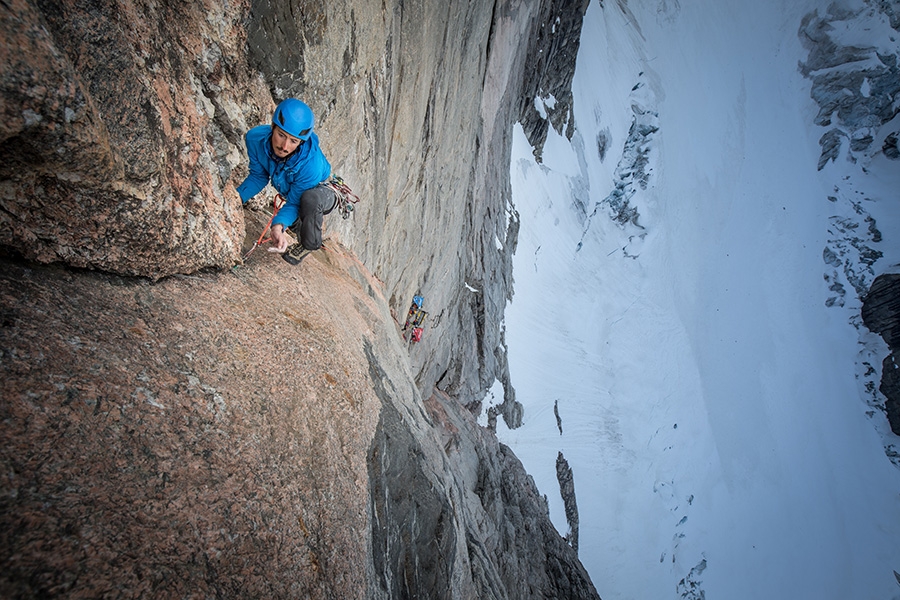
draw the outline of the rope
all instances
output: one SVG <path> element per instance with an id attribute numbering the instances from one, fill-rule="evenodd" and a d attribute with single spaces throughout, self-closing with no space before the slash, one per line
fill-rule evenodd
<path id="1" fill-rule="evenodd" d="M 269 230 L 274 219 L 277 215 L 280 208 L 284 206 L 285 200 L 280 193 L 274 196 L 273 201 L 273 213 L 267 224 L 259 237 L 248 252 L 243 256 L 242 261 L 245 261 L 255 250 L 259 246 L 270 241 L 272 237 L 265 237 Z"/>

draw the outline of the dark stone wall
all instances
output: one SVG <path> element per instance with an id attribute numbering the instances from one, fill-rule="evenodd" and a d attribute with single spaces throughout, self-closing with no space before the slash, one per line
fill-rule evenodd
<path id="1" fill-rule="evenodd" d="M 550 126 L 570 139 L 576 129 L 572 110 L 573 100 L 571 86 L 580 39 L 583 18 L 590 0 L 558 0 L 542 3 L 540 15 L 535 20 L 529 36 L 528 52 L 530 67 L 525 75 L 518 104 L 518 118 L 533 149 L 539 161 Z M 539 97 L 548 100 L 552 95 L 553 101 L 546 111 L 547 119 L 543 118 L 535 107 L 535 99 Z"/>
<path id="2" fill-rule="evenodd" d="M 882 274 L 875 279 L 863 302 L 862 315 L 864 323 L 868 329 L 881 335 L 890 348 L 890 354 L 883 360 L 881 383 L 879 389 L 885 397 L 885 409 L 892 431 L 900 436 L 900 362 L 897 357 L 900 350 L 900 274 Z"/>

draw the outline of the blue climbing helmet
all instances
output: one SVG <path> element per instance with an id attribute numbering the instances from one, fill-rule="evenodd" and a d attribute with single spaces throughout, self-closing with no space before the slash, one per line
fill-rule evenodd
<path id="1" fill-rule="evenodd" d="M 313 130 L 314 119 L 312 110 L 303 102 L 294 98 L 289 98 L 282 101 L 276 108 L 274 112 L 272 122 L 280 128 L 290 135 L 303 141 L 308 140 Z"/>

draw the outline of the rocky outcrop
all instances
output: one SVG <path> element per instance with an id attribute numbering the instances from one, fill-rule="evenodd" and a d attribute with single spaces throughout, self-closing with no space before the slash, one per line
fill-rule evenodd
<path id="1" fill-rule="evenodd" d="M 3 480 L 0 489 L 0 595 L 9 598 L 185 597 L 366 598 L 369 557 L 366 458 L 380 408 L 371 390 L 360 340 L 378 338 L 382 306 L 332 263 L 342 258 L 333 253 L 323 262 L 309 261 L 305 273 L 290 270 L 280 259 L 248 266 L 233 274 L 169 278 L 152 285 L 149 281 L 0 262 L 3 285 L 0 336 L 3 371 L 0 393 Z"/>
<path id="2" fill-rule="evenodd" d="M 499 378 L 507 390 L 502 414 L 511 426 L 522 418 L 508 376 L 500 322 L 511 291 L 511 261 L 518 219 L 510 203 L 508 173 L 511 125 L 538 78 L 522 83 L 529 50 L 554 48 L 555 62 L 540 69 L 562 108 L 581 16 L 566 2 L 328 2 L 254 0 L 213 6 L 126 0 L 98 4 L 64 0 L 12 0 L 0 6 L 0 112 L 0 281 L 0 425 L 4 478 L 0 493 L 0 593 L 12 597 L 171 596 L 357 598 L 421 597 L 478 598 L 594 598 L 597 594 L 574 552 L 549 522 L 546 505 L 514 456 L 474 420 L 484 390 Z M 300 96 L 314 108 L 321 142 L 334 167 L 363 199 L 351 220 L 328 219 L 328 250 L 294 268 L 260 249 L 242 265 L 239 258 L 268 220 L 264 210 L 241 210 L 235 188 L 247 171 L 242 132 L 268 119 L 277 99 Z M 423 341 L 409 348 L 400 338 L 394 315 L 404 313 L 414 292 L 423 295 L 430 315 Z"/>
<path id="3" fill-rule="evenodd" d="M 572 469 L 560 450 L 556 460 L 556 472 L 560 490 L 560 494 L 563 500 L 565 514 L 568 527 L 566 535 L 566 540 L 577 553 L 578 549 L 579 521 L 574 482 L 574 475 Z"/>
<path id="4" fill-rule="evenodd" d="M 15 0 L 3 6 L 0 88 L 4 99 L 0 159 L 0 243 L 29 259 L 152 277 L 233 264 L 243 236 L 243 221 L 232 179 L 232 170 L 241 162 L 240 133 L 263 116 L 271 100 L 240 59 L 245 46 L 240 9 L 171 3 L 124 2 L 92 9 L 78 2 L 34 2 Z"/>
<path id="5" fill-rule="evenodd" d="M 881 380 L 879 390 L 885 398 L 884 409 L 893 434 L 900 435 L 900 361 L 897 356 L 900 351 L 900 274 L 883 274 L 876 278 L 864 299 L 862 310 L 862 316 L 865 326 L 870 330 L 880 335 L 888 345 L 890 352 L 883 360 Z"/>
<path id="6" fill-rule="evenodd" d="M 580 34 L 583 18 L 590 0 L 565 0 L 558 2 L 542 3 L 540 15 L 535 21 L 528 37 L 530 66 L 526 72 L 519 101 L 518 119 L 534 151 L 535 157 L 540 161 L 544 144 L 550 127 L 571 140 L 575 130 L 571 84 L 575 68 L 575 62 L 580 44 Z"/>
<path id="7" fill-rule="evenodd" d="M 391 389 L 375 386 L 385 405 L 371 452 L 370 479 L 373 489 L 373 542 L 379 586 L 392 598 L 448 597 L 471 598 L 593 598 L 599 597 L 572 549 L 548 521 L 546 502 L 509 448 L 499 444 L 493 434 L 475 424 L 471 414 L 457 402 L 437 390 L 424 404 L 432 426 L 418 435 L 431 435 L 436 431 L 445 454 L 436 464 L 443 464 L 445 476 L 438 479 L 422 467 L 432 463 L 421 459 L 435 448 L 420 442 L 414 428 L 409 427 L 402 407 L 395 407 Z M 445 489 L 447 479 L 453 483 L 449 490 Z"/>
<path id="8" fill-rule="evenodd" d="M 881 149 L 887 157 L 895 160 L 899 157 L 890 149 L 896 146 L 897 124 L 889 125 L 898 113 L 898 108 L 893 100 L 900 91 L 900 73 L 897 55 L 873 46 L 846 45 L 835 41 L 830 34 L 834 29 L 833 24 L 852 20 L 865 11 L 880 11 L 890 18 L 891 27 L 898 29 L 896 16 L 890 2 L 869 2 L 871 9 L 862 7 L 853 12 L 835 3 L 830 5 L 823 16 L 816 11 L 804 16 L 799 33 L 800 39 L 809 52 L 807 60 L 801 64 L 801 73 L 812 81 L 811 97 L 819 104 L 819 112 L 815 120 L 816 125 L 829 128 L 820 139 L 822 151 L 818 165 L 819 171 L 830 161 L 836 161 L 843 147 L 851 160 L 862 153 L 866 153 L 875 143 L 875 151 Z"/>

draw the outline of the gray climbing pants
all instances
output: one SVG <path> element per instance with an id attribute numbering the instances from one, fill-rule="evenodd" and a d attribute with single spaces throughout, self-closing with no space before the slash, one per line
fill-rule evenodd
<path id="1" fill-rule="evenodd" d="M 323 184 L 307 190 L 301 195 L 298 219 L 291 227 L 298 238 L 303 247 L 309 250 L 318 250 L 322 244 L 322 228 L 324 215 L 329 214 L 336 205 L 336 195 L 332 189 Z"/>

